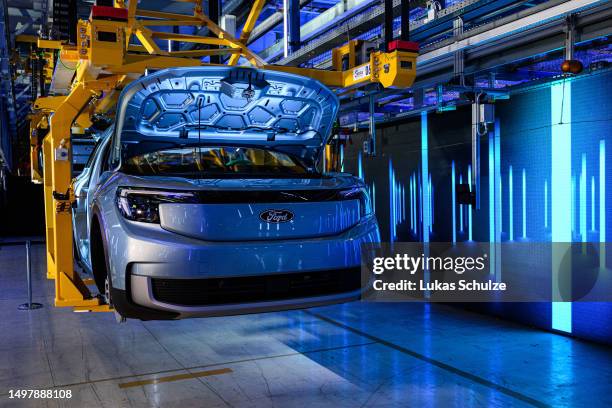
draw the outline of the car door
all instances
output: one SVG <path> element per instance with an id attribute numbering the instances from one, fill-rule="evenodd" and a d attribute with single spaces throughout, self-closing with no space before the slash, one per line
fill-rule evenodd
<path id="1" fill-rule="evenodd" d="M 77 259 L 82 262 L 86 258 L 87 254 L 86 242 L 84 242 L 87 238 L 87 198 L 88 188 L 92 167 L 100 147 L 101 143 L 97 143 L 84 169 L 75 180 L 73 184 L 75 199 L 75 205 L 72 210 L 73 220 L 73 231 L 74 241 Z"/>
<path id="2" fill-rule="evenodd" d="M 85 169 L 75 181 L 74 186 L 75 192 L 76 205 L 73 211 L 73 218 L 75 246 L 78 253 L 79 259 L 86 269 L 90 269 L 89 248 L 90 213 L 92 194 L 98 180 L 101 160 L 108 145 L 109 137 L 110 132 L 106 132 L 96 146 Z"/>

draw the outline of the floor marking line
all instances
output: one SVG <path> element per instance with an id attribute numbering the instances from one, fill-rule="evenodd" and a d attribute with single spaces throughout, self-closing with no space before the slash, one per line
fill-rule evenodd
<path id="1" fill-rule="evenodd" d="M 303 313 L 310 315 L 335 326 L 361 336 L 385 346 L 420 360 L 449 372 L 460 376 L 514 398 L 539 408 L 550 408 L 553 406 L 540 401 L 483 378 L 421 354 L 390 342 L 380 338 L 361 331 L 333 319 L 308 310 L 302 310 Z"/>
<path id="2" fill-rule="evenodd" d="M 234 371 L 229 368 L 221 368 L 223 369 L 210 370 L 191 373 L 187 373 L 163 377 L 145 380 L 141 380 L 118 384 L 118 388 L 127 388 L 148 385 L 170 382 L 209 376 L 231 373 Z"/>
<path id="3" fill-rule="evenodd" d="M 366 342 L 319 349 L 306 350 L 301 352 L 289 353 L 245 359 L 222 362 L 188 367 L 164 370 L 153 372 L 105 378 L 87 381 L 56 385 L 50 385 L 43 388 L 48 389 L 53 389 L 71 387 L 105 382 L 122 380 L 137 377 L 171 373 L 186 370 L 192 370 L 225 365 L 230 364 L 239 364 L 249 362 L 265 360 L 279 358 L 296 356 L 304 354 L 313 354 L 357 347 L 362 347 L 376 344 L 376 342 Z M 4 393 L 0 393 L 1 398 L 10 394 L 6 392 Z"/>

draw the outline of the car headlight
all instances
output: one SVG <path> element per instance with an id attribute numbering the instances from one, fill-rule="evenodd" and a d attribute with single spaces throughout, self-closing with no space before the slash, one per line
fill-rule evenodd
<path id="1" fill-rule="evenodd" d="M 371 215 L 373 212 L 369 192 L 364 188 L 354 188 L 349 190 L 345 190 L 341 193 L 345 199 L 358 199 L 360 207 L 360 215 L 362 218 L 366 216 Z"/>
<path id="2" fill-rule="evenodd" d="M 160 223 L 159 210 L 159 204 L 166 203 L 193 203 L 197 202 L 197 198 L 195 194 L 190 192 L 138 189 L 134 188 L 119 187 L 117 190 L 116 201 L 119 212 L 128 220 L 151 223 Z"/>

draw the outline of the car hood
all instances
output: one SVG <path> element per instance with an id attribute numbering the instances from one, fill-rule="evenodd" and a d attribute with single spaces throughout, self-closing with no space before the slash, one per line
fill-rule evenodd
<path id="1" fill-rule="evenodd" d="M 320 178 L 272 179 L 268 178 L 256 179 L 194 179 L 179 177 L 149 176 L 137 176 L 120 173 L 116 173 L 116 185 L 146 188 L 156 188 L 172 190 L 242 190 L 313 190 L 344 189 L 364 186 L 363 181 L 347 173 L 339 173 Z"/>
<path id="2" fill-rule="evenodd" d="M 249 144 L 282 150 L 286 147 L 293 151 L 297 148 L 318 150 L 328 141 L 338 110 L 338 99 L 332 91 L 314 79 L 287 73 L 240 67 L 209 66 L 165 69 L 136 80 L 123 90 L 118 103 L 117 128 L 115 146 L 118 150 L 127 143 L 137 143 L 143 141 L 214 144 Z"/>

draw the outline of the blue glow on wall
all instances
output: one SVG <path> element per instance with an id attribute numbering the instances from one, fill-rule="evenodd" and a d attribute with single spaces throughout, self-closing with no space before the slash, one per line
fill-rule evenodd
<path id="1" fill-rule="evenodd" d="M 473 213 L 472 207 L 468 205 L 467 207 L 466 205 L 466 210 L 468 218 L 468 240 L 471 241 L 473 240 L 472 217 L 472 211 Z M 468 165 L 468 183 L 470 191 L 472 191 L 472 178 L 471 171 L 472 173 L 471 165 Z"/>
<path id="2" fill-rule="evenodd" d="M 527 222 L 526 221 L 526 170 L 524 167 L 522 170 L 522 238 L 526 239 L 527 238 L 526 229 Z"/>
<path id="3" fill-rule="evenodd" d="M 544 182 L 544 227 L 548 229 L 548 182 L 546 179 Z"/>
<path id="4" fill-rule="evenodd" d="M 452 218 L 452 242 L 453 244 L 457 242 L 456 231 L 457 227 L 456 214 L 456 193 L 455 170 L 455 162 L 453 159 L 451 166 L 451 196 Z"/>
<path id="5" fill-rule="evenodd" d="M 358 177 L 363 180 L 364 178 L 362 162 L 362 154 L 361 150 L 359 150 L 358 155 Z"/>
<path id="6" fill-rule="evenodd" d="M 463 219 L 464 221 L 463 212 L 463 205 L 461 204 L 459 204 L 459 231 L 462 232 L 463 232 Z M 462 175 L 460 172 L 459 177 L 459 184 L 463 184 Z"/>
<path id="7" fill-rule="evenodd" d="M 571 172 L 572 153 L 571 122 L 571 82 L 562 81 L 552 84 L 550 93 L 551 101 L 551 220 L 552 242 L 563 243 L 568 243 L 572 241 L 572 226 L 567 223 L 568 214 L 573 214 L 572 201 L 574 181 Z M 552 302 L 552 329 L 567 332 L 572 332 L 572 304 L 568 302 Z M 553 246 L 552 263 L 552 272 L 553 298 L 559 293 L 558 282 L 559 271 L 562 267 L 562 254 L 555 252 L 562 252 L 562 248 L 556 251 Z"/>
<path id="8" fill-rule="evenodd" d="M 609 115 L 612 109 L 612 75 L 599 73 L 586 80 L 577 79 L 570 82 L 535 87 L 513 95 L 510 100 L 496 102 L 496 121 L 495 136 L 489 134 L 489 154 L 483 156 L 483 178 L 482 203 L 490 208 L 472 212 L 473 222 L 470 235 L 470 208 L 458 203 L 456 197 L 458 183 L 471 184 L 470 153 L 468 138 L 470 133 L 468 109 L 458 108 L 455 113 L 446 112 L 427 123 L 420 117 L 422 124 L 421 141 L 427 125 L 436 144 L 427 154 L 418 148 L 418 140 L 407 141 L 400 137 L 387 138 L 383 147 L 386 153 L 373 158 L 358 154 L 359 144 L 345 146 L 346 157 L 351 157 L 345 167 L 371 182 L 376 173 L 377 190 L 372 186 L 373 205 L 378 200 L 377 216 L 382 227 L 392 226 L 395 241 L 421 241 L 425 239 L 456 242 L 470 239 L 481 242 L 520 241 L 527 239 L 534 242 L 558 241 L 591 241 L 604 243 L 607 239 L 606 200 L 612 198 L 612 191 L 606 198 L 606 141 L 612 138 Z M 525 322 L 543 328 L 567 331 L 582 337 L 586 331 L 598 336 L 612 336 L 612 312 L 612 308 L 584 303 L 568 304 L 561 302 L 518 305 L 496 305 L 492 307 Z M 549 276 L 556 265 L 549 255 L 542 264 L 533 264 L 533 270 L 537 277 L 547 276 L 545 283 L 554 288 L 553 278 Z M 410 120 L 406 125 L 400 124 L 400 132 L 413 133 L 418 122 Z M 394 161 L 393 178 L 387 181 L 388 160 L 392 153 Z M 503 272 L 500 267 L 491 270 L 498 281 Z M 602 252 L 600 268 L 606 268 L 606 254 Z M 422 158 L 428 158 L 427 172 L 423 171 Z M 497 254 L 491 249 L 491 261 L 498 262 Z M 515 171 L 520 172 L 515 184 L 513 176 Z M 388 181 L 393 192 L 386 192 Z M 504 133 L 500 139 L 499 122 Z M 393 209 L 386 200 L 393 200 Z M 377 160 L 380 165 L 370 167 Z"/>
<path id="9" fill-rule="evenodd" d="M 495 138 L 495 133 L 497 133 L 499 126 L 497 122 L 495 132 L 490 132 L 488 136 L 488 172 L 489 176 L 488 180 L 489 206 L 489 242 L 495 242 L 495 170 L 494 166 Z"/>
<path id="10" fill-rule="evenodd" d="M 514 225 L 513 217 L 514 219 L 513 196 L 513 171 L 512 166 L 509 166 L 509 222 L 509 240 L 513 242 L 514 236 Z"/>
<path id="11" fill-rule="evenodd" d="M 583 153 L 581 160 L 580 189 L 579 197 L 580 219 L 580 229 L 579 227 L 582 242 L 587 242 L 587 234 L 586 215 L 587 217 L 586 204 L 587 200 L 586 195 L 586 182 L 587 178 L 586 173 L 586 154 Z"/>
<path id="12" fill-rule="evenodd" d="M 596 231 L 595 218 L 595 177 L 591 175 L 591 231 Z"/>
<path id="13" fill-rule="evenodd" d="M 427 175 L 429 174 L 428 163 L 428 124 L 427 111 L 423 111 L 421 114 L 421 163 L 422 195 L 422 211 L 423 233 L 422 242 L 429 242 L 430 222 L 430 210 L 431 206 L 430 204 L 429 189 L 427 185 Z"/>
<path id="14" fill-rule="evenodd" d="M 606 254 L 605 250 L 606 234 L 606 207 L 605 203 L 606 191 L 605 162 L 605 140 L 600 140 L 599 149 L 599 223 L 599 240 L 602 245 L 600 245 L 600 268 L 605 269 Z"/>

